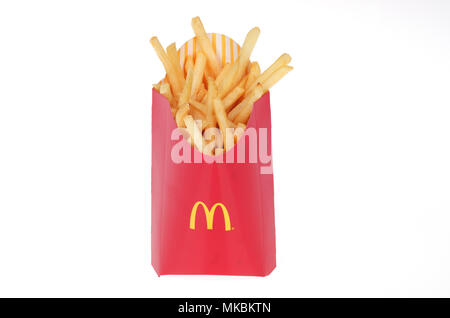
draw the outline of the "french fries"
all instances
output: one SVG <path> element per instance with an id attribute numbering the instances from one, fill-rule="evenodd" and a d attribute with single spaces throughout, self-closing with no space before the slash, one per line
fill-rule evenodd
<path id="1" fill-rule="evenodd" d="M 237 60 L 233 65 L 229 72 L 225 76 L 219 87 L 219 96 L 222 98 L 238 83 L 240 82 L 243 76 L 248 64 L 249 58 L 259 36 L 260 31 L 258 27 L 256 27 L 249 31 L 244 42 Z"/>
<path id="2" fill-rule="evenodd" d="M 182 78 L 177 76 L 174 66 L 170 60 L 169 57 L 163 48 L 157 37 L 152 37 L 150 41 L 163 65 L 165 69 L 170 83 L 172 88 L 177 95 L 181 93 L 182 85 Z"/>
<path id="3" fill-rule="evenodd" d="M 255 83 L 256 79 L 260 74 L 261 73 L 260 68 L 258 62 L 253 62 L 251 64 L 248 76 L 248 78 L 245 85 L 245 89 L 248 90 L 253 83 Z"/>
<path id="4" fill-rule="evenodd" d="M 276 83 L 289 72 L 293 69 L 293 67 L 286 65 L 281 67 L 276 71 L 274 72 L 264 81 L 262 82 L 261 83 L 263 87 L 265 93 L 266 92 Z"/>
<path id="5" fill-rule="evenodd" d="M 206 65 L 206 59 L 205 55 L 201 52 L 199 52 L 196 57 L 196 59 L 193 71 L 193 75 L 191 91 L 191 96 L 195 96 L 198 92 L 202 83 L 203 78 L 204 74 L 204 70 Z"/>
<path id="6" fill-rule="evenodd" d="M 220 60 L 213 42 L 209 37 L 199 17 L 194 17 L 191 24 L 195 35 L 193 41 L 193 51 L 190 55 L 186 46 L 185 54 L 181 54 L 175 43 L 169 44 L 165 51 L 157 37 L 151 37 L 150 42 L 163 65 L 166 72 L 165 78 L 152 87 L 162 95 L 167 98 L 177 126 L 189 136 L 189 142 L 200 151 L 207 155 L 220 155 L 232 148 L 244 134 L 249 119 L 252 112 L 254 103 L 293 68 L 288 65 L 291 61 L 291 57 L 284 52 L 277 60 L 262 73 L 258 63 L 249 61 L 261 30 L 257 27 L 250 30 L 247 35 L 236 59 L 226 62 L 223 49 Z M 212 34 L 212 40 L 220 35 Z M 196 52 L 196 44 L 199 48 Z"/>
<path id="7" fill-rule="evenodd" d="M 194 72 L 193 66 L 188 66 L 186 72 L 186 78 L 185 83 L 178 102 L 179 107 L 187 103 L 190 99 L 190 97 L 192 85 L 193 80 Z"/>
<path id="8" fill-rule="evenodd" d="M 227 74 L 231 68 L 232 66 L 232 64 L 231 63 L 227 63 L 222 69 L 218 76 L 216 77 L 215 82 L 216 86 L 221 84 L 220 83 L 224 80 L 223 79 Z"/>
<path id="9" fill-rule="evenodd" d="M 171 105 L 172 105 L 173 101 L 173 97 L 170 86 L 168 83 L 163 83 L 162 85 L 161 83 L 159 90 L 162 95 L 166 97 Z"/>
<path id="10" fill-rule="evenodd" d="M 208 89 L 206 102 L 207 108 L 207 112 L 206 119 L 207 123 L 205 128 L 207 128 L 214 127 L 216 123 L 216 117 L 215 119 L 214 107 L 213 103 L 215 98 L 217 97 L 217 88 L 215 84 L 213 79 L 210 76 L 208 79 Z"/>
<path id="11" fill-rule="evenodd" d="M 260 84 L 252 91 L 253 92 L 249 95 L 243 100 L 235 107 L 232 109 L 228 115 L 228 117 L 231 121 L 238 122 L 244 122 L 243 118 L 249 119 L 245 116 L 250 114 L 250 113 L 252 109 L 253 103 L 260 98 L 263 94 L 264 93 L 263 88 L 261 84 Z"/>
<path id="12" fill-rule="evenodd" d="M 176 113 L 175 119 L 177 126 L 181 128 L 186 127 L 184 121 L 184 119 L 188 114 L 190 110 L 190 106 L 187 103 L 180 107 L 179 107 Z"/>
<path id="13" fill-rule="evenodd" d="M 188 115 L 184 117 L 184 122 L 187 129 L 190 135 L 191 141 L 192 144 L 200 151 L 202 151 L 204 147 L 204 143 L 201 130 L 200 129 L 197 125 L 194 119 L 191 115 Z"/>
<path id="14" fill-rule="evenodd" d="M 243 94 L 244 94 L 245 90 L 239 86 L 236 86 L 223 100 L 223 102 L 225 110 L 228 111 Z"/>
<path id="15" fill-rule="evenodd" d="M 215 77 L 219 74 L 221 68 L 219 62 L 217 55 L 215 53 L 211 43 L 208 37 L 201 21 L 199 17 L 194 17 L 192 20 L 192 27 L 197 38 L 201 48 L 207 58 L 209 67 L 210 67 Z"/>
<path id="16" fill-rule="evenodd" d="M 226 113 L 221 99 L 220 98 L 216 98 L 215 100 L 214 98 L 214 111 L 216 115 L 218 124 L 222 135 L 224 146 L 225 144 L 225 150 L 228 151 L 234 144 L 232 137 L 230 137 L 230 132 L 232 135 L 230 128 L 231 128 L 227 119 Z"/>
<path id="17" fill-rule="evenodd" d="M 181 85 L 184 85 L 185 80 L 183 75 L 184 75 L 179 59 L 179 58 L 175 43 L 172 43 L 166 48 L 167 54 L 173 66 L 178 78 L 179 78 Z"/>
<path id="18" fill-rule="evenodd" d="M 248 93 L 244 94 L 247 95 L 256 87 L 257 83 L 261 83 L 267 80 L 270 76 L 270 75 L 283 66 L 289 64 L 291 60 L 291 58 L 288 54 L 284 53 L 268 68 L 260 75 L 258 77 L 255 81 L 246 91 Z"/>

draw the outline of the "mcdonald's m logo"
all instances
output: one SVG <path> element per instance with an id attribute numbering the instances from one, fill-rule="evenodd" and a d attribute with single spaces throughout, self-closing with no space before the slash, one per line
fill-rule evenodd
<path id="1" fill-rule="evenodd" d="M 225 231 L 230 231 L 231 229 L 231 224 L 229 214 L 226 208 L 222 203 L 218 203 L 214 204 L 210 210 L 208 208 L 202 201 L 197 201 L 194 205 L 191 212 L 190 221 L 190 229 L 195 230 L 196 216 L 197 210 L 200 205 L 202 206 L 206 217 L 206 222 L 208 231 L 213 229 L 214 215 L 216 208 L 219 207 L 221 208 L 223 214 L 225 227 Z"/>

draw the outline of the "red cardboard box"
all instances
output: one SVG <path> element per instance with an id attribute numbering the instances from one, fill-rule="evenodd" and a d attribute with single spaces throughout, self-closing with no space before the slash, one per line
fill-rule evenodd
<path id="1" fill-rule="evenodd" d="M 255 104 L 244 135 L 233 148 L 221 155 L 211 156 L 203 154 L 187 142 L 178 128 L 171 113 L 168 100 L 153 89 L 152 112 L 152 219 L 151 231 L 152 264 L 158 275 L 181 274 L 267 276 L 276 267 L 275 248 L 274 195 L 271 150 L 271 131 L 270 94 L 266 93 Z"/>

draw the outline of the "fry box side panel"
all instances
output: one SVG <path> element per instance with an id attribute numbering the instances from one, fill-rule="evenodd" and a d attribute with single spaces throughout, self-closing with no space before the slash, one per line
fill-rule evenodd
<path id="1" fill-rule="evenodd" d="M 238 141 L 245 146 L 246 158 L 245 163 L 210 163 L 204 162 L 194 163 L 194 157 L 201 153 L 190 147 L 184 139 L 171 140 L 171 135 L 176 126 L 166 99 L 153 90 L 152 165 L 152 263 L 159 275 L 172 274 L 197 274 L 267 276 L 275 267 L 275 235 L 272 174 L 261 174 L 261 166 L 267 168 L 269 164 L 260 162 L 248 163 L 248 156 L 250 152 L 250 136 L 245 136 Z M 271 155 L 270 132 L 270 97 L 267 93 L 256 103 L 248 126 L 257 129 L 265 127 L 268 135 L 267 152 Z M 176 163 L 171 158 L 174 145 L 183 141 L 191 151 L 191 162 Z M 237 146 L 222 156 L 223 161 L 232 153 L 237 159 Z"/>
<path id="2" fill-rule="evenodd" d="M 168 130 L 169 120 L 173 119 L 168 117 L 166 109 L 170 109 L 170 105 L 167 99 L 163 98 L 159 93 L 155 94 L 155 90 L 153 90 L 152 103 L 152 163 L 151 170 L 152 174 L 151 181 L 152 210 L 151 219 L 151 255 L 152 265 L 159 276 L 160 272 L 161 224 L 162 214 L 164 210 L 164 203 L 166 199 L 164 188 L 166 166 L 165 164 L 168 158 L 165 157 L 166 153 L 165 148 L 170 146 L 167 141 L 163 136 L 162 133 Z"/>

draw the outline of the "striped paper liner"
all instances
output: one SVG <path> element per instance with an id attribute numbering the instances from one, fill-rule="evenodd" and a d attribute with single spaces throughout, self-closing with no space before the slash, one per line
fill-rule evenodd
<path id="1" fill-rule="evenodd" d="M 212 44 L 214 50 L 217 56 L 222 67 L 227 63 L 234 62 L 237 58 L 239 54 L 240 50 L 240 46 L 236 42 L 230 38 L 222 34 L 214 33 L 209 33 L 208 36 Z M 184 66 L 185 58 L 190 55 L 194 58 L 194 62 L 196 57 L 196 52 L 200 51 L 200 45 L 199 45 L 196 37 L 195 37 L 184 43 L 179 49 L 178 52 L 180 59 L 180 64 L 183 70 Z M 165 83 L 167 79 L 165 77 L 161 82 Z"/>

